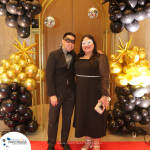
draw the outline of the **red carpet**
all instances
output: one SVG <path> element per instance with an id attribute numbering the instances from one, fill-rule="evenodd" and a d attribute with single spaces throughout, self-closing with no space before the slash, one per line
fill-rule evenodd
<path id="1" fill-rule="evenodd" d="M 101 145 L 101 150 L 150 150 L 150 145 L 148 145 L 144 142 L 102 142 Z M 31 145 L 31 150 L 47 150 L 48 146 L 46 141 L 30 141 Z M 71 147 L 71 150 L 80 150 L 83 144 L 83 142 L 68 142 Z M 58 143 L 55 146 L 55 150 L 62 150 L 64 149 L 60 146 L 60 142 L 56 142 Z M 89 150 L 93 150 L 91 149 L 93 148 L 89 149 Z"/>

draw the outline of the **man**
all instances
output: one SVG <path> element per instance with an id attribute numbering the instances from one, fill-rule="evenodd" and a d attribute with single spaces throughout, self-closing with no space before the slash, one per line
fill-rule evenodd
<path id="1" fill-rule="evenodd" d="M 54 147 L 56 142 L 58 126 L 59 118 L 60 108 L 62 105 L 62 120 L 61 141 L 61 146 L 62 146 L 64 150 L 71 150 L 70 146 L 67 143 L 67 141 L 70 129 L 71 119 L 73 111 L 75 99 L 75 90 L 74 69 L 75 56 L 76 56 L 74 49 L 73 51 L 76 37 L 73 33 L 69 32 L 68 32 L 64 34 L 62 42 L 63 46 L 59 49 L 50 53 L 48 59 L 46 69 L 46 76 L 48 91 L 48 95 L 50 98 L 49 122 L 48 125 L 48 146 L 49 144 L 48 150 L 54 150 Z"/>

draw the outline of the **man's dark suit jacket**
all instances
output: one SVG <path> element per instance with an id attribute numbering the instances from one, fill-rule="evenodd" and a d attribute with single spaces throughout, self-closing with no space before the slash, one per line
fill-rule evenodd
<path id="1" fill-rule="evenodd" d="M 63 50 L 61 48 L 55 51 L 52 51 L 49 55 L 46 68 L 46 78 L 47 82 L 48 92 L 47 91 L 48 96 L 52 96 L 54 95 L 59 96 L 57 95 L 64 94 L 67 90 L 68 87 L 67 83 L 67 79 L 69 82 L 69 86 L 72 90 L 74 93 L 75 89 L 75 85 L 74 70 L 74 66 L 76 54 L 74 50 L 72 50 L 72 59 L 70 64 L 69 69 L 67 69 L 67 65 Z"/>

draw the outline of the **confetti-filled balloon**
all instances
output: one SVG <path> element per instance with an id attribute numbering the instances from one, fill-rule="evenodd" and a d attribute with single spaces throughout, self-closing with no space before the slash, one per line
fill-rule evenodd
<path id="1" fill-rule="evenodd" d="M 93 7 L 89 9 L 88 12 L 88 16 L 91 18 L 96 18 L 98 15 L 98 10 L 95 8 Z"/>
<path id="2" fill-rule="evenodd" d="M 44 24 L 48 27 L 53 27 L 55 24 L 55 19 L 54 18 L 49 16 L 49 17 L 46 18 L 44 22 Z"/>

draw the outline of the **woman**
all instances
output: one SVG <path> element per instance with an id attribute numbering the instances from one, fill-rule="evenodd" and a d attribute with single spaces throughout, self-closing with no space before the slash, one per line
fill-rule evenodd
<path id="1" fill-rule="evenodd" d="M 80 48 L 80 52 L 75 63 L 74 70 L 75 68 L 76 80 L 76 103 L 75 118 L 74 122 L 75 132 L 75 137 L 80 138 L 78 137 L 86 136 L 86 140 L 85 144 L 82 148 L 81 150 L 86 150 L 92 147 L 92 137 L 93 139 L 93 149 L 95 150 L 99 150 L 100 148 L 99 142 L 101 137 L 105 136 L 106 134 L 106 109 L 109 103 L 107 99 L 107 96 L 109 96 L 108 90 L 109 86 L 109 65 L 107 56 L 103 54 L 98 54 L 97 51 L 97 47 L 96 43 L 94 39 L 91 35 L 86 35 L 82 37 Z M 100 100 L 103 104 L 105 111 L 101 114 L 100 114 L 93 109 Z"/>

